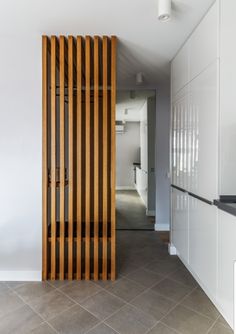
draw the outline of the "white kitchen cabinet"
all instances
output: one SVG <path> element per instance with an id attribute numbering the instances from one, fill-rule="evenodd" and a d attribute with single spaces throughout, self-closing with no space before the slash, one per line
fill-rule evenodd
<path id="1" fill-rule="evenodd" d="M 188 72 L 188 59 L 189 55 L 188 48 L 188 44 L 187 42 L 184 46 L 178 53 L 172 62 L 171 69 L 171 73 L 172 81 L 171 79 L 172 87 L 172 96 L 175 96 L 179 90 L 183 88 L 188 82 L 189 78 L 187 77 L 189 76 Z"/>
<path id="2" fill-rule="evenodd" d="M 220 306 L 220 309 L 223 315 L 233 328 L 233 312 L 234 280 L 234 263 L 236 260 L 236 243 L 235 239 L 236 233 L 236 217 L 221 210 L 218 210 L 218 262 L 218 282 L 217 297 L 217 301 Z"/>
<path id="3" fill-rule="evenodd" d="M 218 2 L 216 2 L 210 9 L 199 25 L 197 27 L 192 34 L 187 43 L 189 52 L 189 82 L 198 75 L 205 69 L 213 62 L 215 61 L 218 56 Z"/>
<path id="4" fill-rule="evenodd" d="M 219 64 L 217 60 L 206 69 L 189 84 L 189 114 L 189 128 L 191 129 L 190 158 L 191 163 L 190 174 L 190 182 L 187 188 L 189 191 L 199 196 L 212 201 L 217 198 L 218 194 L 217 182 L 218 180 L 218 119 L 219 115 L 218 98 L 218 78 Z"/>
<path id="5" fill-rule="evenodd" d="M 188 106 L 188 86 L 186 86 L 178 93 L 173 101 L 172 108 L 172 184 L 185 189 L 188 187 L 188 183 L 187 150 L 187 128 Z"/>
<path id="6" fill-rule="evenodd" d="M 188 194 L 180 191 L 172 187 L 172 215 L 173 219 L 172 228 L 172 242 L 176 248 L 179 256 L 182 258 L 185 263 L 188 263 L 188 251 L 189 247 L 188 240 Z"/>
<path id="7" fill-rule="evenodd" d="M 217 211 L 217 207 L 213 205 L 210 205 L 191 196 L 189 196 L 189 265 L 191 269 L 198 278 L 208 294 L 214 298 L 216 297 L 217 281 Z"/>

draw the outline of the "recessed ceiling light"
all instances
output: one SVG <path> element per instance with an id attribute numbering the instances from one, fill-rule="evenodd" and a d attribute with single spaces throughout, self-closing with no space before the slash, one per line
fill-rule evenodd
<path id="1" fill-rule="evenodd" d="M 136 74 L 136 83 L 137 85 L 141 85 L 143 82 L 143 73 L 140 72 Z"/>
<path id="2" fill-rule="evenodd" d="M 170 20 L 171 16 L 171 0 L 157 0 L 158 2 L 158 19 L 163 22 L 166 22 Z"/>

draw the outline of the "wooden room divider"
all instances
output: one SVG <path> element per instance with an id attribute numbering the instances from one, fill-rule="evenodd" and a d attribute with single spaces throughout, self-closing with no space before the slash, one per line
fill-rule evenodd
<path id="1" fill-rule="evenodd" d="M 115 114 L 116 92 L 116 37 L 99 36 L 89 37 L 42 36 L 43 128 L 43 279 L 55 280 L 74 279 L 114 280 L 116 263 L 115 218 Z"/>

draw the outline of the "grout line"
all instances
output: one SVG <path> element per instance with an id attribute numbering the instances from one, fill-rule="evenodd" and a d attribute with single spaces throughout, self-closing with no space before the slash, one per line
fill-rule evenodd
<path id="1" fill-rule="evenodd" d="M 208 334 L 217 322 L 220 317 L 220 313 L 219 316 L 217 318 L 210 327 L 206 333 L 207 334 Z"/>
<path id="2" fill-rule="evenodd" d="M 53 328 L 52 329 L 57 333 L 58 333 L 56 329 L 49 324 L 51 323 L 48 323 L 48 321 L 43 318 L 42 315 L 39 314 L 29 303 L 30 302 L 25 301 L 25 299 L 14 290 L 12 288 L 12 290 L 24 303 L 26 305 L 36 314 L 42 319 L 42 322 L 39 324 L 40 325 L 34 328 L 35 329 L 42 325 L 43 323 L 47 323 L 47 325 L 50 325 L 48 326 Z M 47 294 L 46 292 L 45 296 Z"/>

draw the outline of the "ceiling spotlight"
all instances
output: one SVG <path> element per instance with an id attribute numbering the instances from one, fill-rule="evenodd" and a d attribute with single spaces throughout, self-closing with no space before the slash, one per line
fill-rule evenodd
<path id="1" fill-rule="evenodd" d="M 169 21 L 171 17 L 171 0 L 157 0 L 158 2 L 158 19 L 163 22 Z"/>
<path id="2" fill-rule="evenodd" d="M 141 85 L 143 82 L 143 74 L 140 72 L 136 74 L 136 83 L 137 85 Z"/>

